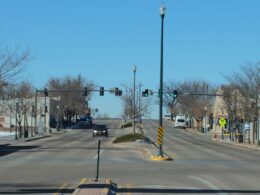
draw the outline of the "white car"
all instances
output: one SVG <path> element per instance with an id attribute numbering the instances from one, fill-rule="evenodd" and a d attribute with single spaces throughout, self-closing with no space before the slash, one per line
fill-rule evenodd
<path id="1" fill-rule="evenodd" d="M 182 128 L 185 129 L 186 127 L 186 117 L 183 115 L 177 115 L 175 119 L 174 127 L 178 128 Z"/>

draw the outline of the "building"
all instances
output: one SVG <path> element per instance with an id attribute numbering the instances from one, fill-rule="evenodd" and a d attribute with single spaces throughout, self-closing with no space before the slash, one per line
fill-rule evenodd
<path id="1" fill-rule="evenodd" d="M 47 97 L 37 97 L 37 107 L 35 98 L 31 98 L 3 100 L 0 101 L 0 130 L 14 130 L 20 125 L 23 130 L 28 128 L 29 133 L 37 134 L 41 134 L 45 131 L 48 132 L 50 128 L 54 126 L 59 120 L 59 108 L 58 104 L 59 102 L 59 98 Z M 37 109 L 36 116 L 35 114 L 36 108 Z"/>

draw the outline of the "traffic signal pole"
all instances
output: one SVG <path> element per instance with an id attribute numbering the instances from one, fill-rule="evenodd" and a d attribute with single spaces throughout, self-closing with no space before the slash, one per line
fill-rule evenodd
<path id="1" fill-rule="evenodd" d="M 116 96 L 122 96 L 122 90 L 121 90 L 118 88 L 117 88 L 110 90 L 105 90 L 104 87 L 100 87 L 100 89 L 99 90 L 93 89 L 89 89 L 89 91 L 87 87 L 83 88 L 85 89 L 79 89 L 61 90 L 63 89 L 57 90 L 49 90 L 46 88 L 43 89 L 45 90 L 38 90 L 36 87 L 35 94 L 35 100 L 34 113 L 33 113 L 35 118 L 34 125 L 34 133 L 37 134 L 38 134 L 37 121 L 38 97 L 38 93 L 43 93 L 45 98 L 44 99 L 44 132 L 46 132 L 46 121 L 47 123 L 46 115 L 47 111 L 46 98 L 48 96 L 49 92 L 52 93 L 60 92 L 61 93 L 66 93 L 79 92 L 83 92 L 83 96 L 87 96 L 88 94 L 88 92 L 99 92 L 101 97 L 102 96 L 103 96 L 105 91 L 110 92 L 114 92 Z M 51 102 L 49 101 L 48 101 L 49 103 Z M 50 108 L 50 106 L 47 107 Z"/>

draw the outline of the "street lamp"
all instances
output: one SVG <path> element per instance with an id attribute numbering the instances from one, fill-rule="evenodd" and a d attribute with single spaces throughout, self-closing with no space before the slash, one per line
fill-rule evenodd
<path id="1" fill-rule="evenodd" d="M 258 125 L 257 132 L 257 136 L 258 136 L 257 140 L 257 144 L 260 145 L 260 133 L 259 135 L 260 131 L 260 102 L 257 107 L 258 109 L 258 123 L 257 127 Z"/>
<path id="2" fill-rule="evenodd" d="M 159 95 L 160 99 L 159 108 L 159 127 L 163 128 L 162 127 L 163 123 L 162 118 L 163 97 L 163 41 L 164 19 L 166 9 L 163 4 L 160 8 L 161 24 L 161 44 L 160 61 L 160 86 Z M 163 153 L 162 144 L 160 144 L 159 149 L 159 156 L 163 156 Z"/>
<path id="3" fill-rule="evenodd" d="M 19 107 L 19 103 L 16 103 L 16 111 L 15 115 L 16 121 L 15 136 L 15 140 L 19 139 L 18 138 L 17 132 L 18 130 L 17 123 L 18 111 Z"/>
<path id="4" fill-rule="evenodd" d="M 139 123 L 142 123 L 141 116 L 141 87 L 143 86 L 140 82 L 139 87 L 139 102 L 138 100 L 139 106 L 138 112 L 139 118 Z"/>
<path id="5" fill-rule="evenodd" d="M 205 119 L 204 126 L 204 133 L 207 133 L 207 107 L 204 108 L 205 112 L 205 116 L 204 121 Z"/>
<path id="6" fill-rule="evenodd" d="M 60 112 L 59 105 L 56 106 L 57 110 L 56 123 L 56 130 L 59 131 L 60 130 L 59 123 L 59 112 L 60 114 L 59 110 Z"/>
<path id="7" fill-rule="evenodd" d="M 135 93 L 136 89 L 135 91 L 136 83 L 136 72 L 137 68 L 135 64 L 133 68 L 134 76 L 134 89 L 133 93 L 134 95 L 133 100 L 133 104 L 134 108 L 133 109 L 133 114 L 134 116 L 133 119 L 134 117 L 133 122 L 133 132 L 135 135 L 135 109 L 136 105 L 135 98 Z"/>

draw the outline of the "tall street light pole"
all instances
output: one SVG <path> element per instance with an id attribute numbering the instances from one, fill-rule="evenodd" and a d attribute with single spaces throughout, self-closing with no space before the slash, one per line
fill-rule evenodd
<path id="1" fill-rule="evenodd" d="M 160 61 L 160 88 L 159 95 L 160 99 L 159 103 L 159 127 L 161 127 L 162 129 L 163 123 L 162 119 L 163 109 L 162 111 L 163 107 L 163 38 L 164 22 L 164 18 L 166 9 L 163 5 L 160 7 L 161 25 L 161 44 Z M 163 156 L 163 152 L 162 145 L 161 143 L 159 146 L 159 156 Z"/>
<path id="2" fill-rule="evenodd" d="M 135 114 L 136 110 L 135 112 L 136 107 L 135 94 L 136 88 L 135 90 L 136 86 L 136 70 L 137 68 L 135 64 L 134 66 L 134 70 L 133 68 L 134 74 L 134 88 L 133 95 L 134 93 L 133 102 L 134 107 L 133 110 L 133 132 L 135 135 Z"/>

